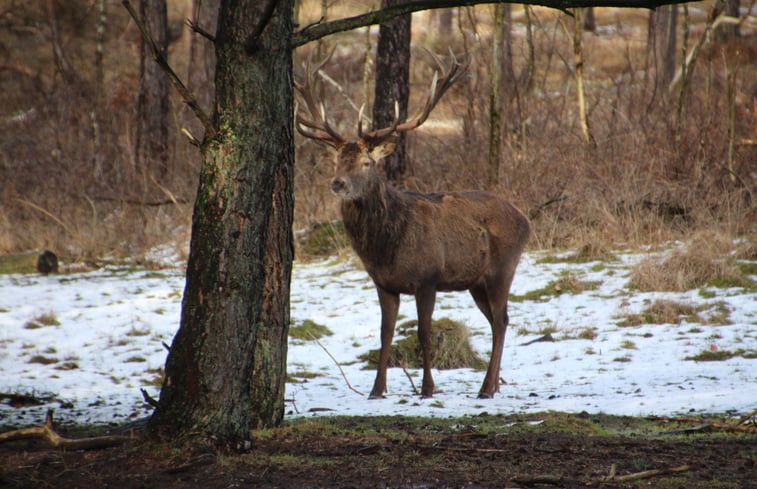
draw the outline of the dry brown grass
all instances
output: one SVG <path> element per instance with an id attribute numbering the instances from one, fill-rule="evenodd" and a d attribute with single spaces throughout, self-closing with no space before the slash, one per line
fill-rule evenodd
<path id="1" fill-rule="evenodd" d="M 745 27 L 740 40 L 711 45 L 703 50 L 677 116 L 679 96 L 646 87 L 646 11 L 597 8 L 598 34 L 584 34 L 586 94 L 596 148 L 583 144 L 577 115 L 570 26 L 563 14 L 550 9 L 532 9 L 535 66 L 532 90 L 526 93 L 521 85 L 508 85 L 499 181 L 487 183 L 488 118 L 491 40 L 491 5 L 456 10 L 451 31 L 439 31 L 435 13 L 414 14 L 411 74 L 411 111 L 421 103 L 433 71 L 423 48 L 473 52 L 472 76 L 448 92 L 426 125 L 408 138 L 410 175 L 414 187 L 426 190 L 489 188 L 504 195 L 531 217 L 534 231 L 531 247 L 634 246 L 683 239 L 700 230 L 718 229 L 727 241 L 754 231 L 757 146 L 749 143 L 757 126 L 757 64 L 756 34 Z M 0 71 L 0 253 L 49 248 L 65 259 L 137 256 L 156 244 L 174 240 L 181 249 L 185 248 L 200 156 L 177 132 L 193 122 L 173 93 L 170 177 L 156 185 L 150 171 L 136 166 L 132 154 L 137 77 L 137 33 L 123 9 L 109 9 L 104 100 L 93 103 L 95 10 L 82 0 L 59 3 L 66 54 L 80 79 L 67 84 L 56 71 L 48 36 L 29 35 L 28 25 L 47 25 L 47 10 L 33 2 L 15 2 L 8 29 L 0 29 L 0 46 L 8 46 L 6 65 L 24 69 Z M 326 71 L 344 91 L 325 83 L 323 95 L 332 120 L 344 134 L 355 134 L 356 112 L 347 102 L 347 97 L 359 106 L 365 99 L 363 78 L 366 43 L 365 30 L 329 36 L 323 48 L 338 47 Z M 304 229 L 339 218 L 338 203 L 328 190 L 333 161 L 323 149 L 296 136 L 295 229 Z M 516 76 L 525 73 L 526 49 L 523 7 L 514 5 L 513 59 Z M 170 61 L 184 74 L 189 46 L 185 36 L 170 45 Z M 708 2 L 691 9 L 690 46 L 701 35 Z M 332 3 L 330 18 L 352 15 L 378 5 L 378 1 L 366 4 Z M 319 19 L 321 2 L 308 0 L 299 8 L 301 26 Z M 99 154 L 92 136 L 92 110 L 102 111 Z M 296 68 L 319 44 L 310 43 L 295 52 Z M 731 137 L 728 92 L 734 93 L 735 131 Z M 181 26 L 182 9 L 174 5 L 171 26 Z M 378 28 L 371 28 L 370 51 L 374 53 Z"/>
<path id="2" fill-rule="evenodd" d="M 656 300 L 639 314 L 629 314 L 617 323 L 620 327 L 631 327 L 646 324 L 680 324 L 683 320 L 704 325 L 721 325 L 729 323 L 729 311 L 722 303 L 714 306 L 704 305 L 695 305 L 683 302 L 667 300 Z"/>
<path id="3" fill-rule="evenodd" d="M 645 258 L 632 269 L 629 285 L 642 291 L 683 291 L 708 285 L 738 286 L 753 287 L 753 282 L 737 265 L 734 253 L 736 246 L 727 234 L 712 231 L 696 233 L 687 243 L 678 247 L 662 258 L 652 257 Z"/>

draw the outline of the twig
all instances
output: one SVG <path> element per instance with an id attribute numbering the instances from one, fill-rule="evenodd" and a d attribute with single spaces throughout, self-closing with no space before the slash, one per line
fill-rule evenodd
<path id="1" fill-rule="evenodd" d="M 400 366 L 410 382 L 411 385 L 415 395 L 419 395 L 419 392 L 415 385 L 413 380 L 411 376 L 406 367 L 406 365 L 404 361 L 400 362 Z"/>
<path id="2" fill-rule="evenodd" d="M 122 0 L 122 4 L 127 10 L 137 25 L 144 41 L 148 47 L 152 57 L 166 74 L 184 101 L 200 120 L 206 130 L 207 137 L 214 138 L 218 132 L 209 116 L 202 109 L 195 98 L 186 87 L 169 65 L 164 54 L 158 47 L 152 38 L 143 21 L 128 0 Z"/>
<path id="3" fill-rule="evenodd" d="M 361 396 L 365 396 L 365 394 L 353 387 L 350 383 L 346 376 L 346 375 L 338 361 L 336 359 L 329 351 L 312 333 L 308 331 L 308 335 L 321 347 L 332 360 L 335 364 L 339 370 L 347 385 L 349 389 Z"/>
<path id="4" fill-rule="evenodd" d="M 77 233 L 76 233 L 64 222 L 49 211 L 38 205 L 25 199 L 16 198 L 17 201 L 43 213 L 52 219 L 57 223 L 68 233 L 73 237 L 77 237 Z"/>
<path id="5" fill-rule="evenodd" d="M 215 43 L 216 40 L 214 36 L 200 27 L 197 23 L 193 22 L 191 19 L 187 19 L 185 22 L 190 29 L 194 32 L 198 34 Z"/>
<path id="6" fill-rule="evenodd" d="M 682 472 L 690 470 L 690 466 L 684 464 L 683 466 L 660 469 L 654 469 L 615 477 L 611 479 L 614 482 L 623 482 L 634 481 L 674 473 Z"/>
<path id="7" fill-rule="evenodd" d="M 147 404 L 148 404 L 155 408 L 158 408 L 158 401 L 153 398 L 144 388 L 140 388 L 143 398 Z"/>

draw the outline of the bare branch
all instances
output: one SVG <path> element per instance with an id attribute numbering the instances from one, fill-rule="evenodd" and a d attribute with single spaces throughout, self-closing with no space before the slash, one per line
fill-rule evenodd
<path id="1" fill-rule="evenodd" d="M 166 74 L 184 101 L 200 120 L 206 130 L 206 136 L 210 138 L 214 138 L 218 132 L 210 118 L 201 108 L 194 97 L 172 69 L 168 63 L 164 53 L 158 48 L 151 36 L 144 23 L 128 0 L 122 0 L 122 4 L 127 10 L 137 25 L 145 42 L 150 50 L 152 57 Z"/>
<path id="2" fill-rule="evenodd" d="M 215 43 L 215 37 L 211 34 L 202 28 L 198 24 L 194 22 L 190 19 L 186 19 L 186 24 L 192 31 L 204 37 L 214 43 Z"/>

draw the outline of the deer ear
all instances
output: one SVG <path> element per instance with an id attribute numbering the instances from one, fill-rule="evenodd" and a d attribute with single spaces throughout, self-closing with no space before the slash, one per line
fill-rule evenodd
<path id="1" fill-rule="evenodd" d="M 376 161 L 389 155 L 395 150 L 396 144 L 394 140 L 386 140 L 374 146 L 370 152 L 370 156 Z"/>

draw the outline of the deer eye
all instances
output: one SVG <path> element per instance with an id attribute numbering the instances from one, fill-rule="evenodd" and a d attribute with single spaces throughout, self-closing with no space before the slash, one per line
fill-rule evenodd
<path id="1" fill-rule="evenodd" d="M 370 159 L 366 158 L 367 159 L 362 160 L 362 167 L 366 168 L 371 166 L 372 161 Z"/>

